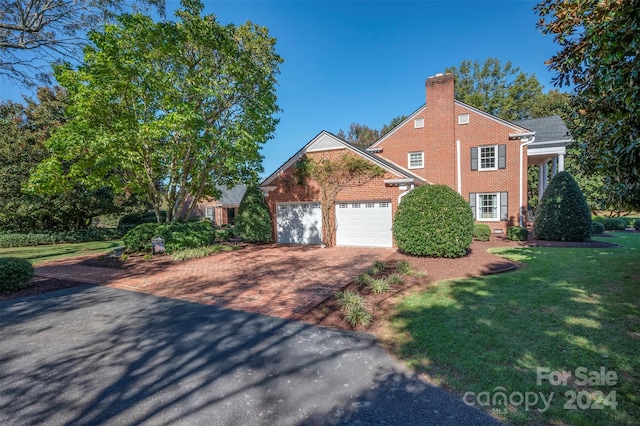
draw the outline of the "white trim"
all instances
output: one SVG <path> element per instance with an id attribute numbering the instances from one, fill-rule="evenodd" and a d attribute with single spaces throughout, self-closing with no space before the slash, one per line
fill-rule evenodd
<path id="1" fill-rule="evenodd" d="M 566 148 L 565 146 L 545 148 L 538 149 L 534 146 L 529 146 L 528 152 L 528 156 L 551 155 L 557 155 L 566 153 Z"/>
<path id="2" fill-rule="evenodd" d="M 484 145 L 482 146 L 478 146 L 478 171 L 493 171 L 498 170 L 498 163 L 499 159 L 498 150 L 498 145 Z M 494 148 L 494 167 L 482 167 L 482 148 Z"/>
<path id="3" fill-rule="evenodd" d="M 424 151 L 413 151 L 407 153 L 407 161 L 408 169 L 423 169 L 424 167 Z M 420 156 L 420 165 L 418 166 L 411 166 L 411 158 L 412 154 L 419 154 Z"/>
<path id="4" fill-rule="evenodd" d="M 519 131 L 523 130 L 528 132 L 529 130 L 515 124 L 499 118 L 488 113 L 457 100 L 455 100 L 454 103 L 459 106 L 466 109 L 479 114 L 491 120 L 499 123 L 515 130 Z"/>
<path id="5" fill-rule="evenodd" d="M 524 142 L 520 144 L 519 153 L 519 226 L 525 226 L 523 214 L 524 209 L 523 198 L 524 163 L 524 157 L 523 150 L 524 152 L 524 147 L 534 142 L 536 137 L 532 135 L 531 139 Z"/>
<path id="6" fill-rule="evenodd" d="M 406 178 L 408 179 L 390 179 L 384 180 L 385 185 L 386 184 L 393 185 L 408 184 L 412 184 L 414 183 L 414 179 Z"/>
<path id="7" fill-rule="evenodd" d="M 560 140 L 546 141 L 536 142 L 535 145 L 536 146 L 546 145 L 553 144 L 565 143 L 568 144 L 574 141 L 572 140 L 574 139 L 563 139 L 565 140 Z"/>
<path id="8" fill-rule="evenodd" d="M 461 162 L 461 145 L 460 140 L 456 140 L 456 156 L 457 178 L 457 190 L 460 195 L 462 195 L 462 183 Z"/>
<path id="9" fill-rule="evenodd" d="M 475 214 L 476 218 L 475 220 L 479 222 L 500 222 L 501 192 L 484 192 L 482 193 L 475 193 L 476 199 L 476 210 Z M 495 205 L 496 217 L 494 218 L 481 218 L 480 214 L 481 210 L 480 197 L 483 195 L 496 195 L 496 207 Z"/>

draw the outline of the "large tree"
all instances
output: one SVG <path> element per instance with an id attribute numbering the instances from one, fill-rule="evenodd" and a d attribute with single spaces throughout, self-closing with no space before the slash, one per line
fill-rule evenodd
<path id="1" fill-rule="evenodd" d="M 9 101 L 0 103 L 0 188 L 0 229 L 26 232 L 33 231 L 83 228 L 88 226 L 93 216 L 115 212 L 128 201 L 121 199 L 114 200 L 113 192 L 106 188 L 98 188 L 90 191 L 80 185 L 74 185 L 55 195 L 24 194 L 21 187 L 27 183 L 31 170 L 50 155 L 44 144 L 51 133 L 65 121 L 65 109 L 67 105 L 67 94 L 59 88 L 52 89 L 42 87 L 37 90 L 37 99 L 26 99 L 26 105 Z"/>
<path id="2" fill-rule="evenodd" d="M 107 184 L 116 190 L 143 196 L 153 205 L 158 221 L 162 221 L 161 209 L 167 208 L 166 221 L 171 222 L 189 216 L 201 198 L 219 196 L 216 186 L 254 180 L 262 168 L 259 147 L 271 137 L 277 123 L 273 116 L 278 110 L 275 93 L 276 77 L 282 60 L 275 52 L 275 39 L 270 37 L 267 29 L 248 22 L 240 26 L 219 24 L 214 15 L 201 16 L 203 6 L 198 0 L 183 0 L 183 9 L 176 12 L 179 22 L 155 22 L 149 17 L 137 14 L 120 16 L 116 24 L 106 25 L 103 31 L 89 33 L 94 46 L 85 50 L 85 63 L 76 69 L 69 66 L 56 68 L 56 78 L 70 93 L 69 121 L 57 131 L 47 143 L 54 155 L 39 166 L 31 181 L 36 190 L 54 192 L 78 182 L 91 187 Z M 75 165 L 66 171 L 60 165 L 71 159 Z"/>
<path id="3" fill-rule="evenodd" d="M 603 175 L 614 187 L 623 191 L 618 195 L 635 208 L 640 210 L 640 72 L 640 0 L 588 0 L 576 1 L 544 0 L 535 7 L 541 18 L 539 26 L 545 34 L 551 34 L 560 47 L 559 52 L 548 61 L 550 69 L 556 71 L 555 83 L 559 85 L 573 85 L 575 92 L 576 118 L 578 124 L 574 135 L 580 142 L 580 161 L 586 170 Z"/>
<path id="4" fill-rule="evenodd" d="M 526 74 L 516 67 L 509 61 L 503 64 L 496 58 L 488 58 L 482 65 L 477 61 L 464 60 L 459 66 L 447 68 L 445 72 L 453 74 L 456 80 L 455 95 L 456 99 L 489 113 L 507 120 L 527 119 L 532 117 L 530 112 L 537 99 L 542 93 L 542 86 L 535 76 Z"/>
<path id="5" fill-rule="evenodd" d="M 82 48 L 86 43 L 85 32 L 102 24 L 127 8 L 146 8 L 152 5 L 163 15 L 165 0 L 0 0 L 0 76 L 19 83 L 33 84 L 40 77 L 45 77 L 51 72 L 50 63 L 60 61 L 77 60 L 81 56 Z"/>
<path id="6" fill-rule="evenodd" d="M 355 122 L 351 123 L 348 133 L 341 129 L 338 131 L 337 136 L 343 140 L 351 144 L 365 149 L 392 130 L 392 129 L 405 120 L 407 116 L 397 116 L 390 121 L 390 123 L 386 124 L 379 130 L 371 128 L 366 125 Z"/>

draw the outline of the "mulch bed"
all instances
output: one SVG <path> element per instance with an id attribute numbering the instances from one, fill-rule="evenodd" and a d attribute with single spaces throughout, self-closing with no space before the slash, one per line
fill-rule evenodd
<path id="1" fill-rule="evenodd" d="M 502 237 L 493 235 L 488 242 L 473 242 L 469 256 L 457 259 L 444 259 L 413 257 L 396 252 L 384 260 L 391 267 L 395 267 L 395 263 L 400 260 L 407 260 L 415 270 L 427 271 L 427 278 L 408 277 L 402 286 L 394 286 L 394 293 L 378 296 L 365 294 L 357 284 L 352 283 L 345 289 L 358 290 L 364 295 L 369 306 L 377 306 L 377 312 L 393 303 L 387 303 L 397 295 L 417 288 L 422 289 L 438 280 L 484 275 L 508 271 L 518 267 L 515 263 L 488 253 L 488 249 L 494 247 L 560 247 L 605 248 L 618 247 L 618 245 L 606 242 L 592 241 L 583 243 L 542 241 L 530 239 L 526 242 L 514 242 Z M 138 274 L 152 272 L 177 262 L 167 255 L 155 255 L 149 261 L 138 255 L 131 255 L 124 263 L 119 257 L 102 256 L 84 258 L 81 263 L 88 266 L 133 270 Z M 81 282 L 42 277 L 34 277 L 25 289 L 16 292 L 0 295 L 0 300 L 36 295 L 42 293 L 86 284 Z M 346 329 L 351 328 L 342 321 L 342 315 L 334 298 L 332 296 L 301 319 L 315 324 Z M 608 232 L 600 236 L 614 236 Z"/>

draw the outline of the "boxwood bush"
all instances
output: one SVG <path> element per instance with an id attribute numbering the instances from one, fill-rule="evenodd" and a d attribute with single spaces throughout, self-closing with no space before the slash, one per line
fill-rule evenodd
<path id="1" fill-rule="evenodd" d="M 11 257 L 2 257 L 0 260 L 0 293 L 2 293 L 19 290 L 25 287 L 29 280 L 33 277 L 34 271 L 33 267 L 29 261 L 23 259 Z"/>
<path id="2" fill-rule="evenodd" d="M 167 253 L 193 248 L 203 247 L 215 243 L 217 234 L 215 228 L 208 222 L 186 222 L 182 223 L 165 224 L 147 223 L 139 225 L 125 234 L 123 238 L 127 253 L 138 252 L 143 252 L 150 253 L 152 249 L 151 241 L 153 237 L 160 236 L 164 238 Z"/>
<path id="3" fill-rule="evenodd" d="M 485 224 L 475 224 L 473 230 L 473 238 L 479 241 L 489 241 L 491 233 L 491 230 L 489 226 Z"/>
<path id="4" fill-rule="evenodd" d="M 273 226 L 271 216 L 267 205 L 263 193 L 257 185 L 251 183 L 247 188 L 245 193 L 239 205 L 238 212 L 235 221 L 235 229 L 237 233 L 243 240 L 254 243 L 268 243 L 273 241 Z"/>
<path id="5" fill-rule="evenodd" d="M 587 241 L 592 235 L 592 221 L 590 211 L 583 194 L 572 176 L 568 172 L 564 171 L 556 174 L 549 184 L 539 204 L 533 229 L 534 234 L 538 239 L 554 241 Z"/>
<path id="6" fill-rule="evenodd" d="M 425 184 L 414 189 L 403 197 L 394 219 L 393 234 L 400 250 L 406 253 L 419 256 L 446 257 L 452 258 L 465 256 L 472 241 L 474 221 L 471 209 L 466 200 L 452 189 L 444 185 L 431 185 Z"/>
<path id="7" fill-rule="evenodd" d="M 0 233 L 0 248 L 31 246 L 68 243 L 75 243 L 97 241 L 106 241 L 122 238 L 122 233 L 119 229 L 103 228 L 96 228 L 92 227 L 84 230 L 46 233 Z"/>
<path id="8" fill-rule="evenodd" d="M 145 223 L 157 223 L 157 219 L 154 210 L 149 210 L 151 211 L 134 212 L 126 214 L 120 218 L 118 223 L 118 227 L 126 231 L 134 228 L 138 225 Z M 161 213 L 162 221 L 166 220 L 167 212 L 163 210 Z"/>
<path id="9" fill-rule="evenodd" d="M 634 223 L 634 228 L 636 231 L 640 231 L 640 219 L 636 219 Z"/>
<path id="10" fill-rule="evenodd" d="M 528 237 L 529 232 L 527 228 L 518 226 L 512 226 L 507 229 L 507 237 L 509 240 L 516 241 L 526 241 Z"/>
<path id="11" fill-rule="evenodd" d="M 605 229 L 608 230 L 624 230 L 626 227 L 626 223 L 623 219 L 617 218 L 607 218 L 603 223 Z"/>
<path id="12" fill-rule="evenodd" d="M 604 233 L 605 229 L 605 227 L 603 223 L 595 221 L 593 221 L 592 224 L 592 233 L 595 234 L 600 234 Z"/>

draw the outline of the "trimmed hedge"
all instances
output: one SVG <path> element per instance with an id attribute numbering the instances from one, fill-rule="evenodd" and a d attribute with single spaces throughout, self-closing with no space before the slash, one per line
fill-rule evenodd
<path id="1" fill-rule="evenodd" d="M 253 184 L 248 186 L 239 206 L 237 215 L 235 219 L 235 230 L 242 239 L 248 242 L 257 243 L 268 243 L 273 241 L 273 225 L 270 213 L 262 191 L 257 185 Z"/>
<path id="2" fill-rule="evenodd" d="M 181 223 L 166 224 L 148 223 L 139 225 L 125 234 L 123 238 L 126 248 L 126 252 L 130 253 L 135 252 L 145 252 L 150 253 L 152 249 L 151 239 L 157 236 L 162 236 L 165 242 L 165 248 L 168 254 L 176 251 L 207 246 L 215 243 L 217 237 L 221 234 L 208 222 L 185 222 Z M 221 232 L 224 235 L 226 231 Z"/>
<path id="3" fill-rule="evenodd" d="M 15 233 L 0 233 L 0 248 L 18 247 L 44 245 L 68 243 L 74 243 L 115 240 L 122 237 L 122 231 L 110 228 L 89 228 L 85 230 L 81 230 L 52 233 L 31 233 L 27 234 Z"/>
<path id="4" fill-rule="evenodd" d="M 595 221 L 593 221 L 592 224 L 592 233 L 595 234 L 600 234 L 604 233 L 605 229 L 605 227 L 603 223 Z"/>
<path id="5" fill-rule="evenodd" d="M 512 226 L 507 229 L 507 237 L 509 240 L 516 241 L 525 241 L 528 239 L 528 235 L 529 231 L 524 227 L 516 226 Z"/>
<path id="6" fill-rule="evenodd" d="M 118 223 L 118 227 L 125 230 L 129 230 L 134 228 L 138 225 L 145 223 L 157 223 L 157 219 L 154 210 L 149 210 L 151 211 L 135 212 L 126 214 L 121 217 Z M 167 212 L 163 210 L 161 213 L 162 221 L 166 220 Z"/>
<path id="7" fill-rule="evenodd" d="M 473 236 L 474 222 L 471 208 L 465 199 L 452 189 L 444 185 L 431 185 L 425 184 L 414 189 L 402 198 L 394 219 L 393 234 L 400 250 L 406 253 L 419 256 L 445 257 L 452 258 L 465 256 L 471 244 Z"/>
<path id="8" fill-rule="evenodd" d="M 590 210 L 580 189 L 570 173 L 564 171 L 556 174 L 549 184 L 539 204 L 534 224 L 533 231 L 537 238 L 541 240 L 558 241 L 587 241 L 592 235 L 592 222 Z"/>
<path id="9" fill-rule="evenodd" d="M 15 291 L 19 290 L 25 287 L 34 274 L 34 271 L 33 267 L 29 261 L 23 259 L 11 257 L 2 257 L 0 260 L 0 293 Z"/>
<path id="10" fill-rule="evenodd" d="M 489 241 L 491 233 L 491 230 L 489 226 L 485 224 L 475 224 L 473 230 L 473 237 L 475 240 L 482 241 Z"/>
<path id="11" fill-rule="evenodd" d="M 626 221 L 622 219 L 618 218 L 608 218 L 604 220 L 603 224 L 605 229 L 608 230 L 625 230 L 626 226 Z"/>

